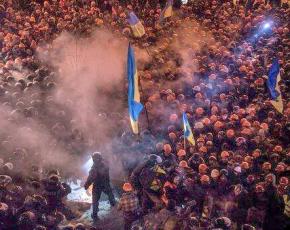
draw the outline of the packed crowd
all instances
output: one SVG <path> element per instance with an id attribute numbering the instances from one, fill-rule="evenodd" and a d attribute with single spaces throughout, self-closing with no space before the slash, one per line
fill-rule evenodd
<path id="1" fill-rule="evenodd" d="M 67 117 L 66 111 L 54 102 L 51 94 L 57 86 L 57 71 L 39 60 L 37 54 L 49 50 L 49 43 L 65 30 L 79 36 L 89 36 L 96 28 L 106 28 L 120 37 L 127 37 L 136 47 L 145 48 L 152 58 L 138 70 L 143 88 L 142 99 L 148 114 L 148 130 L 146 121 L 141 119 L 142 132 L 138 138 L 132 137 L 125 112 L 119 116 L 121 123 L 120 130 L 125 132 L 119 140 L 115 150 L 128 172 L 128 182 L 124 184 L 118 208 L 123 211 L 125 228 L 164 229 L 286 229 L 289 224 L 290 211 L 289 202 L 289 147 L 290 129 L 289 74 L 290 70 L 289 53 L 289 7 L 287 1 L 234 1 L 228 0 L 206 1 L 188 1 L 186 5 L 175 4 L 175 16 L 166 20 L 161 26 L 158 22 L 165 1 L 150 0 L 146 1 L 136 0 L 128 2 L 124 0 L 102 1 L 77 0 L 71 1 L 42 0 L 25 1 L 7 0 L 0 4 L 0 32 L 1 120 L 24 126 L 37 119 L 58 140 L 58 144 L 73 154 L 78 155 L 91 148 L 81 133 Z M 94 229 L 81 223 L 64 226 L 67 221 L 74 220 L 76 216 L 65 204 L 65 198 L 72 190 L 61 178 L 59 171 L 49 167 L 43 168 L 31 160 L 33 155 L 37 155 L 37 150 L 18 144 L 17 138 L 3 127 L 0 134 L 0 230 L 17 229 L 26 230 L 39 229 Z M 270 104 L 266 80 L 273 58 L 278 58 L 281 68 L 281 78 L 280 87 L 284 101 L 283 115 Z M 127 20 L 129 10 L 134 10 L 144 25 L 146 33 L 141 39 L 133 38 Z M 184 141 L 181 117 L 183 112 L 187 113 L 197 145 L 193 146 Z M 146 155 L 144 162 L 136 164 L 126 161 L 129 153 L 131 157 Z M 180 28 L 199 37 L 198 44 L 191 38 L 189 43 L 185 33 L 179 32 Z M 176 42 L 183 43 L 182 51 L 186 50 L 186 58 L 176 50 Z M 265 22 L 270 22 L 270 28 L 263 27 Z M 193 23 L 198 24 L 192 28 L 184 28 Z M 103 229 L 96 223 L 96 229 Z"/>

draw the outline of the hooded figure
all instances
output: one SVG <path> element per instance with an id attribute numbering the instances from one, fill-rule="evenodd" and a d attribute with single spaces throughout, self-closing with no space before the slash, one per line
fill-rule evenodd
<path id="1" fill-rule="evenodd" d="M 93 165 L 89 173 L 89 175 L 85 184 L 84 187 L 87 190 L 92 184 L 93 186 L 92 192 L 93 204 L 92 202 L 93 210 L 92 217 L 95 222 L 98 220 L 98 212 L 99 200 L 103 191 L 105 193 L 108 195 L 111 206 L 114 206 L 116 202 L 110 185 L 109 168 L 107 164 L 104 160 L 102 156 L 99 152 L 97 152 L 92 155 L 93 163 Z"/>

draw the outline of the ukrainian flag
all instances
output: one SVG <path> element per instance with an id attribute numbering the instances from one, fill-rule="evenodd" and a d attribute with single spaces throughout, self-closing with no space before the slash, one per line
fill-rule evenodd
<path id="1" fill-rule="evenodd" d="M 283 113 L 283 104 L 282 97 L 279 85 L 280 80 L 281 82 L 280 72 L 280 68 L 279 63 L 277 58 L 275 58 L 270 69 L 269 74 L 267 81 L 267 85 L 271 96 L 271 104 L 275 107 L 278 112 Z"/>
<path id="2" fill-rule="evenodd" d="M 159 20 L 161 22 L 166 18 L 171 17 L 173 14 L 173 0 L 167 0 L 166 6 L 165 7 L 161 13 Z"/>
<path id="3" fill-rule="evenodd" d="M 129 115 L 132 128 L 134 134 L 138 134 L 139 133 L 138 126 L 138 119 L 139 115 L 143 108 L 143 106 L 140 102 L 140 98 L 138 77 L 133 48 L 132 48 L 130 44 L 129 43 L 128 52 L 127 68 L 128 82 L 128 99 Z"/>
<path id="4" fill-rule="evenodd" d="M 187 117 L 186 113 L 183 113 L 183 120 L 184 132 L 184 136 L 194 147 L 195 145 L 195 141 L 192 130 L 191 129 L 189 122 L 187 118 Z"/>
<path id="5" fill-rule="evenodd" d="M 129 13 L 129 16 L 128 21 L 130 25 L 134 36 L 137 37 L 141 37 L 145 34 L 145 30 L 144 27 L 138 18 L 133 11 Z"/>

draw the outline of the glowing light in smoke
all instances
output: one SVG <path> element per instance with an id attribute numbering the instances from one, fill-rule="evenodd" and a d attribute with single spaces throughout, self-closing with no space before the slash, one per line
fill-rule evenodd
<path id="1" fill-rule="evenodd" d="M 69 184 L 72 190 L 72 191 L 68 196 L 68 200 L 79 202 L 83 202 L 92 203 L 91 192 L 92 187 L 90 187 L 87 192 L 83 187 L 81 180 L 77 180 L 77 184 L 76 184 L 72 182 Z M 88 161 L 84 164 L 82 169 L 83 169 L 86 175 L 88 174 L 93 164 L 93 161 L 91 157 L 90 157 Z"/>
<path id="2" fill-rule="evenodd" d="M 93 165 L 93 161 L 91 157 L 90 158 L 84 165 L 83 168 L 87 174 L 88 172 L 89 174 L 89 171 Z"/>
<path id="3" fill-rule="evenodd" d="M 264 30 L 268 30 L 270 27 L 271 29 L 271 27 L 273 23 L 272 21 L 267 21 L 269 22 L 265 22 L 262 26 L 263 31 Z"/>
<path id="4" fill-rule="evenodd" d="M 265 29 L 271 28 L 269 27 L 271 26 L 270 23 L 265 23 L 263 27 Z"/>

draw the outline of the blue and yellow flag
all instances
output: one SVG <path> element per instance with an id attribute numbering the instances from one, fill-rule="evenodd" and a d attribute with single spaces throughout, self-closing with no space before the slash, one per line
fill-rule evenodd
<path id="1" fill-rule="evenodd" d="M 130 25 L 134 36 L 137 37 L 141 37 L 145 34 L 145 30 L 144 27 L 138 18 L 133 11 L 129 13 L 129 16 L 128 21 Z"/>
<path id="2" fill-rule="evenodd" d="M 279 85 L 280 80 L 281 82 L 280 72 L 280 68 L 279 63 L 277 58 L 276 57 L 273 61 L 273 62 L 270 69 L 269 74 L 267 81 L 267 85 L 270 93 L 271 99 L 271 103 L 275 108 L 278 112 L 283 113 L 283 104 L 282 97 Z"/>
<path id="3" fill-rule="evenodd" d="M 166 6 L 165 7 L 162 11 L 160 15 L 159 22 L 161 22 L 166 18 L 171 17 L 173 14 L 173 0 L 167 0 Z"/>
<path id="4" fill-rule="evenodd" d="M 143 108 L 143 106 L 140 102 L 140 98 L 138 77 L 133 48 L 132 48 L 130 44 L 129 43 L 128 52 L 127 68 L 128 82 L 128 99 L 129 115 L 132 128 L 134 134 L 138 134 L 139 133 L 138 126 L 138 119 L 139 115 Z"/>
<path id="5" fill-rule="evenodd" d="M 194 147 L 195 145 L 195 141 L 192 130 L 191 129 L 189 122 L 187 118 L 187 117 L 186 113 L 183 113 L 183 120 L 184 132 L 184 136 Z"/>

